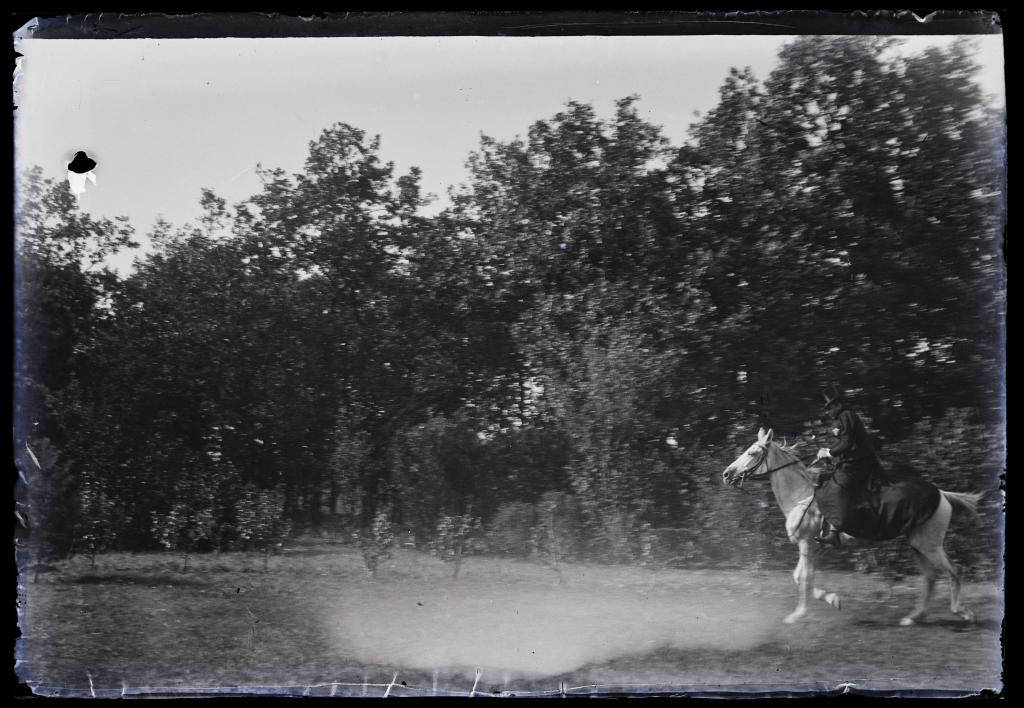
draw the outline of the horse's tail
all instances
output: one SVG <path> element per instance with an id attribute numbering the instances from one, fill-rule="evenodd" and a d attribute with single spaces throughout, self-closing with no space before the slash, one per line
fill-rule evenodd
<path id="1" fill-rule="evenodd" d="M 950 502 L 952 506 L 961 508 L 973 515 L 977 513 L 978 504 L 984 495 L 981 493 L 963 493 L 944 491 L 940 493 Z"/>

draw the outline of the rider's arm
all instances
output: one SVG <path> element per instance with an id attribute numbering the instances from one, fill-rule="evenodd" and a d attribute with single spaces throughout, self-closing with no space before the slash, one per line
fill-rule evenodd
<path id="1" fill-rule="evenodd" d="M 851 446 L 851 433 L 853 429 L 852 413 L 849 411 L 843 411 L 840 415 L 837 422 L 839 430 L 838 436 L 840 441 L 829 450 L 832 456 L 837 456 L 847 451 Z"/>

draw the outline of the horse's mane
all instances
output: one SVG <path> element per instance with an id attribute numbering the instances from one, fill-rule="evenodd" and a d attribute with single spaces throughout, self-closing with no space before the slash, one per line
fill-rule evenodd
<path id="1" fill-rule="evenodd" d="M 797 441 L 790 445 L 785 442 L 782 443 L 774 442 L 779 450 L 790 459 L 797 459 L 798 457 L 796 450 L 804 443 L 801 441 Z"/>

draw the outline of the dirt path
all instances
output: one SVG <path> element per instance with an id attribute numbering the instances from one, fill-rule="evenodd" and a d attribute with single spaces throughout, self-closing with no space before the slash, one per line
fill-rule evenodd
<path id="1" fill-rule="evenodd" d="M 644 654 L 656 651 L 716 648 L 727 651 L 749 650 L 769 639 L 772 622 L 756 606 L 735 595 L 690 594 L 684 603 L 673 593 L 655 589 L 571 587 L 521 588 L 510 591 L 493 583 L 471 580 L 459 583 L 415 583 L 389 587 L 371 597 L 357 596 L 338 600 L 334 633 L 339 649 L 374 663 L 393 663 L 415 669 L 468 667 L 506 671 L 509 675 L 539 677 L 560 674 L 625 655 Z"/>
<path id="2" fill-rule="evenodd" d="M 964 598 L 979 614 L 976 626 L 948 618 L 941 584 L 932 619 L 918 627 L 900 628 L 896 622 L 914 602 L 914 588 L 898 587 L 890 600 L 880 583 L 862 575 L 829 573 L 828 582 L 845 597 L 841 613 L 817 602 L 803 623 L 785 626 L 780 620 L 793 608 L 795 590 L 787 574 L 728 571 L 656 571 L 625 567 L 566 566 L 560 576 L 537 564 L 474 558 L 467 562 L 459 579 L 451 579 L 449 568 L 422 553 L 401 553 L 383 568 L 377 581 L 368 579 L 352 549 L 332 548 L 274 558 L 270 573 L 261 573 L 258 561 L 242 556 L 201 557 L 189 573 L 180 573 L 167 556 L 110 556 L 95 571 L 73 566 L 26 587 L 25 639 L 19 647 L 19 672 L 41 691 L 140 693 L 245 686 L 291 694 L 358 693 L 395 695 L 439 691 L 545 691 L 588 686 L 665 688 L 714 691 L 823 691 L 847 682 L 859 689 L 968 691 L 1001 686 L 999 640 L 1002 600 L 996 586 L 968 585 Z"/>

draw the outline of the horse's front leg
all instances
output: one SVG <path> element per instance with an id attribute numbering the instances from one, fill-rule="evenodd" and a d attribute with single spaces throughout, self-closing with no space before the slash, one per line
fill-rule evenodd
<path id="1" fill-rule="evenodd" d="M 808 593 L 812 594 L 815 599 L 822 600 L 836 609 L 841 609 L 841 599 L 837 594 L 815 586 L 815 555 L 817 548 L 813 539 L 821 523 L 821 513 L 814 507 L 807 508 L 809 500 L 791 510 L 787 518 L 787 532 L 790 538 L 799 547 L 800 557 L 793 574 L 794 580 L 798 586 L 798 604 L 796 609 L 784 619 L 786 623 L 794 622 L 806 613 Z"/>
<path id="2" fill-rule="evenodd" d="M 798 601 L 796 609 L 784 619 L 784 623 L 793 623 L 802 617 L 807 612 L 807 602 L 809 587 L 813 580 L 813 559 L 810 554 L 808 540 L 800 540 L 798 544 L 800 555 L 798 563 L 793 575 L 798 587 Z"/>
<path id="3" fill-rule="evenodd" d="M 836 593 L 819 587 L 814 584 L 814 568 L 812 563 L 808 582 L 812 588 L 812 594 L 815 599 L 823 601 L 835 609 L 842 609 L 842 604 L 840 596 Z"/>

